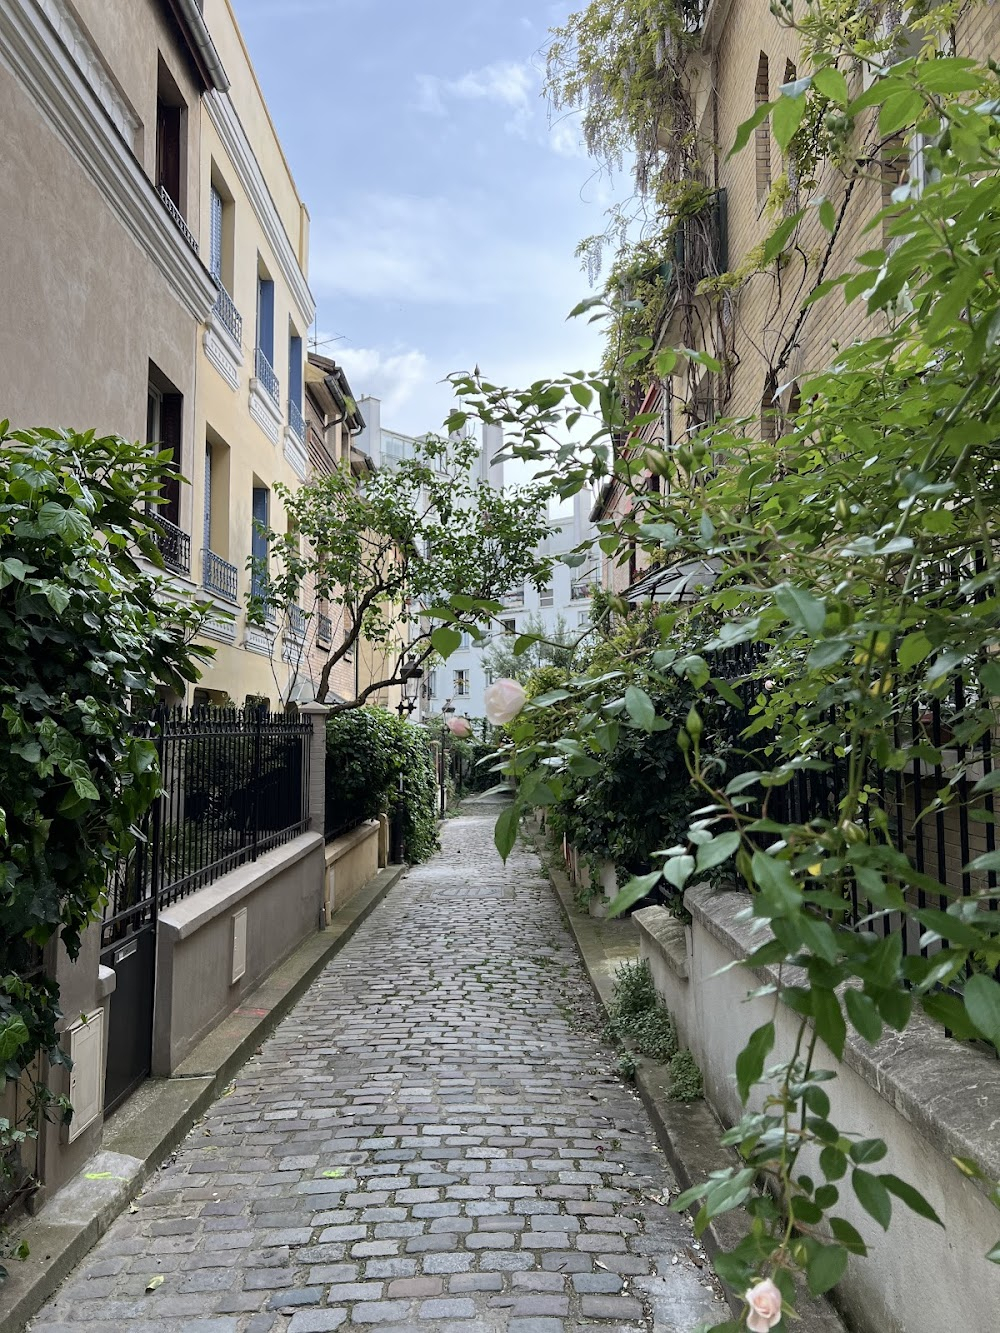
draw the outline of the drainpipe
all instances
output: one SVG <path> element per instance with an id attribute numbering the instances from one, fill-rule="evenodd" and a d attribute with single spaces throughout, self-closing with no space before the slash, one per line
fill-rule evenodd
<path id="1" fill-rule="evenodd" d="M 213 88 L 221 94 L 229 91 L 230 83 L 205 21 L 198 0 L 173 0 L 188 27 L 195 46 L 203 60 Z"/>

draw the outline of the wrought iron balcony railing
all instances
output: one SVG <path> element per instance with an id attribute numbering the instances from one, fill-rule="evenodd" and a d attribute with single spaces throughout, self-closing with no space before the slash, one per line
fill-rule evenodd
<path id="1" fill-rule="evenodd" d="M 261 348 L 257 347 L 255 351 L 255 374 L 258 381 L 276 405 L 280 405 L 280 387 L 278 378 L 267 356 Z"/>
<path id="2" fill-rule="evenodd" d="M 293 605 L 288 608 L 288 625 L 290 633 L 298 637 L 304 637 L 307 625 L 307 618 L 303 609 L 297 605 Z"/>
<path id="3" fill-rule="evenodd" d="M 220 281 L 216 279 L 218 290 L 214 311 L 219 320 L 231 335 L 237 344 L 242 344 L 242 317 L 236 307 L 232 298 Z"/>
<path id="4" fill-rule="evenodd" d="M 252 573 L 250 590 L 251 594 L 251 605 L 250 610 L 253 618 L 269 626 L 273 626 L 276 621 L 276 611 L 271 595 L 270 583 L 266 576 L 258 573 Z"/>
<path id="5" fill-rule="evenodd" d="M 204 589 L 218 594 L 232 602 L 237 601 L 238 591 L 238 568 L 217 555 L 209 549 L 205 548 L 202 553 L 202 581 Z"/>
<path id="6" fill-rule="evenodd" d="M 293 433 L 300 442 L 304 442 L 305 438 L 305 424 L 301 410 L 293 400 L 289 399 L 288 404 L 288 424 Z"/>
<path id="7" fill-rule="evenodd" d="M 175 572 L 186 575 L 190 573 L 191 549 L 191 537 L 179 527 L 161 515 L 155 513 L 150 516 L 156 532 L 155 539 L 166 567 Z"/>
<path id="8" fill-rule="evenodd" d="M 589 599 L 591 595 L 591 586 L 589 582 L 576 582 L 572 584 L 571 593 L 571 600 L 580 600 Z"/>
<path id="9" fill-rule="evenodd" d="M 200 254 L 198 242 L 177 206 L 164 186 L 160 186 L 159 195 L 164 206 L 187 243 L 196 255 Z"/>
<path id="10" fill-rule="evenodd" d="M 320 613 L 317 618 L 317 643 L 324 646 L 329 646 L 332 642 L 332 621 L 330 616 Z"/>

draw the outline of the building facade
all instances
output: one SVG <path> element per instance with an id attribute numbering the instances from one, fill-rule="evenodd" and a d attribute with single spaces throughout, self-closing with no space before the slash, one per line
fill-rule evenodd
<path id="1" fill-rule="evenodd" d="M 178 544 L 188 555 L 173 571 L 214 606 L 204 631 L 216 650 L 195 694 L 199 701 L 244 704 L 249 697 L 279 707 L 291 701 L 303 636 L 302 616 L 272 606 L 265 597 L 268 552 L 258 524 L 284 529 L 283 507 L 275 483 L 294 489 L 309 475 L 305 415 L 305 347 L 315 308 L 307 281 L 309 221 L 266 106 L 229 0 L 204 0 L 204 14 L 230 85 L 205 97 L 197 180 L 200 197 L 200 248 L 215 288 L 215 301 L 198 337 L 197 402 L 190 449 L 181 448 L 181 471 L 191 481 L 181 497 Z M 260 598 L 265 609 L 262 624 L 246 614 L 252 597 Z"/>
<path id="2" fill-rule="evenodd" d="M 443 663 L 429 670 L 422 685 L 425 707 L 428 713 L 440 713 L 446 705 L 453 706 L 457 714 L 478 720 L 485 717 L 484 691 L 494 678 L 490 665 L 490 649 L 500 644 L 512 647 L 518 636 L 529 631 L 571 642 L 587 634 L 591 625 L 591 592 L 601 570 L 594 545 L 595 531 L 590 519 L 592 498 L 587 490 L 575 496 L 572 517 L 552 520 L 550 533 L 538 549 L 538 556 L 554 561 L 549 584 L 537 591 L 529 582 L 510 590 L 501 613 L 483 638 L 475 639 L 466 631 L 459 648 Z M 559 558 L 585 546 L 592 552 L 584 564 L 570 567 Z"/>

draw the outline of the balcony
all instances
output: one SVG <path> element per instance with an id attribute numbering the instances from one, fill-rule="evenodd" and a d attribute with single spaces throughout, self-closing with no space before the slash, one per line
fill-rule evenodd
<path id="1" fill-rule="evenodd" d="M 307 618 L 306 614 L 302 608 L 296 605 L 293 605 L 288 608 L 288 627 L 289 633 L 299 638 L 304 638 L 307 626 Z"/>
<path id="2" fill-rule="evenodd" d="M 231 602 L 236 602 L 238 595 L 238 569 L 205 547 L 202 552 L 202 584 L 205 589 L 222 597 Z"/>
<path id="3" fill-rule="evenodd" d="M 522 586 L 507 592 L 502 599 L 505 605 L 509 607 L 523 606 L 524 600 L 524 591 Z"/>
<path id="4" fill-rule="evenodd" d="M 187 243 L 196 256 L 200 253 L 198 243 L 177 206 L 164 186 L 160 186 L 159 192 L 161 200 L 164 206 Z"/>
<path id="5" fill-rule="evenodd" d="M 288 423 L 289 427 L 299 441 L 304 443 L 305 439 L 305 422 L 300 408 L 293 400 L 288 399 Z"/>
<path id="6" fill-rule="evenodd" d="M 589 599 L 591 595 L 591 583 L 584 581 L 573 582 L 571 589 L 571 600 L 575 601 Z"/>
<path id="7" fill-rule="evenodd" d="M 255 351 L 255 371 L 256 379 L 272 401 L 276 406 L 280 406 L 280 386 L 278 378 L 266 354 L 261 348 L 257 347 Z"/>
<path id="8" fill-rule="evenodd" d="M 264 574 L 252 573 L 250 584 L 251 604 L 249 608 L 249 618 L 259 624 L 263 623 L 270 628 L 276 624 L 276 611 L 270 593 L 270 584 L 268 579 Z"/>
<path id="9" fill-rule="evenodd" d="M 242 317 L 236 307 L 232 297 L 217 278 L 218 292 L 214 309 L 214 313 L 219 322 L 233 338 L 237 345 L 242 345 Z"/>
<path id="10" fill-rule="evenodd" d="M 332 643 L 332 621 L 330 616 L 320 613 L 317 618 L 317 627 L 316 640 L 318 645 L 323 646 L 330 646 Z"/>
<path id="11" fill-rule="evenodd" d="M 187 576 L 190 572 L 191 550 L 191 537 L 179 527 L 159 514 L 152 514 L 150 518 L 155 531 L 155 539 L 165 566 L 174 572 Z"/>

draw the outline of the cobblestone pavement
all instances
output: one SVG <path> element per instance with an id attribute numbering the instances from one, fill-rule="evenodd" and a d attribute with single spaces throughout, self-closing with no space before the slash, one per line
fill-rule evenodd
<path id="1" fill-rule="evenodd" d="M 359 930 L 175 1154 L 33 1322 L 39 1333 L 67 1328 L 162 1333 L 316 1333 L 336 1329 L 566 1333 L 587 1329 L 681 1333 L 727 1317 L 695 1263 L 689 1226 L 660 1202 L 673 1183 L 640 1102 L 613 1077 L 613 1056 L 600 1040 L 595 1002 L 536 856 L 518 846 L 505 868 L 493 849 L 491 812 L 451 819 L 443 828 L 443 852 L 409 873 Z"/>

